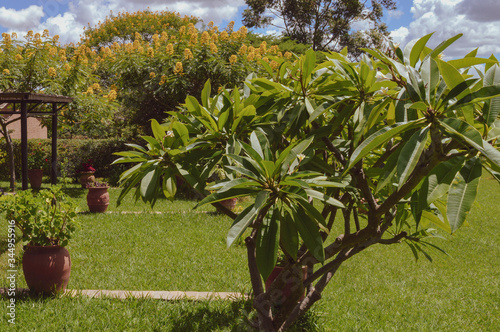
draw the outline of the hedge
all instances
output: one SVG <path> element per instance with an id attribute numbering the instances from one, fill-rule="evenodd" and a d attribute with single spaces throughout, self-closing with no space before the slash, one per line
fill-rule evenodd
<path id="1" fill-rule="evenodd" d="M 57 148 L 58 176 L 72 177 L 76 179 L 78 172 L 82 165 L 90 160 L 93 166 L 96 170 L 95 176 L 104 178 L 113 185 L 117 183 L 119 176 L 125 169 L 122 165 L 115 165 L 111 166 L 111 162 L 119 157 L 112 154 L 119 151 L 127 150 L 125 139 L 116 138 L 111 139 L 58 139 L 58 144 Z M 6 145 L 5 140 L 0 140 L 0 180 L 9 180 L 8 162 L 6 154 Z M 21 171 L 21 140 L 13 140 L 15 156 L 16 170 L 16 178 L 19 182 Z M 28 142 L 28 150 L 32 146 L 40 144 L 46 152 L 46 158 L 50 161 L 51 145 L 51 139 L 30 139 Z M 49 174 L 50 165 L 48 162 L 45 168 L 46 174 Z"/>

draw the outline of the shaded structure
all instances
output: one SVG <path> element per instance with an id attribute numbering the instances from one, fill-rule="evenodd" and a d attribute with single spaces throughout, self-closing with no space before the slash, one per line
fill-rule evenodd
<path id="1" fill-rule="evenodd" d="M 0 93 L 0 104 L 10 104 L 7 110 L 0 110 L 0 114 L 5 115 L 20 115 L 21 127 L 22 171 L 22 190 L 28 189 L 28 138 L 27 118 L 32 115 L 41 116 L 51 116 L 52 120 L 52 138 L 51 161 L 51 184 L 57 184 L 57 131 L 58 111 L 72 101 L 72 98 L 64 96 L 51 95 L 32 93 Z M 48 104 L 52 106 L 47 108 L 40 107 Z"/>

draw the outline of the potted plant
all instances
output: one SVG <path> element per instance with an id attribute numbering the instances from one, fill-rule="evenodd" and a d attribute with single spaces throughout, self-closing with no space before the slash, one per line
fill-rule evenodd
<path id="1" fill-rule="evenodd" d="M 82 188 L 86 188 L 88 184 L 94 183 L 95 179 L 94 173 L 96 171 L 92 164 L 92 160 L 89 159 L 86 163 L 82 163 L 82 166 L 78 172 L 80 174 L 79 181 L 82 186 Z"/>
<path id="2" fill-rule="evenodd" d="M 57 185 L 34 194 L 31 190 L 21 191 L 16 194 L 3 197 L 0 206 L 6 213 L 8 220 L 14 220 L 16 227 L 22 232 L 22 240 L 25 244 L 22 262 L 25 279 L 30 290 L 35 293 L 42 294 L 54 294 L 65 290 L 71 273 L 71 261 L 69 252 L 65 247 L 68 243 L 75 229 L 76 206 L 61 190 Z"/>
<path id="3" fill-rule="evenodd" d="M 86 185 L 88 189 L 87 198 L 87 202 L 90 212 L 98 212 L 102 213 L 106 211 L 110 201 L 108 189 L 109 189 L 109 185 L 106 183 L 93 182 Z"/>
<path id="4" fill-rule="evenodd" d="M 45 155 L 45 150 L 41 146 L 42 143 L 38 143 L 37 145 L 34 145 L 28 155 L 28 176 L 31 188 L 34 189 L 39 189 L 42 184 L 43 170 L 44 166 L 49 162 Z"/>

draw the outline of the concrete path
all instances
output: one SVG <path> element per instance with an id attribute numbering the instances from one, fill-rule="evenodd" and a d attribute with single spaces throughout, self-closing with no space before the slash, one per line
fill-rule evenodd
<path id="1" fill-rule="evenodd" d="M 108 297 L 113 298 L 124 299 L 132 297 L 137 298 L 147 298 L 167 300 L 210 300 L 214 299 L 231 300 L 236 300 L 247 299 L 248 295 L 232 292 L 196 292 L 188 291 L 184 292 L 180 291 L 134 291 L 112 290 L 78 290 L 70 289 L 65 291 L 65 294 L 71 296 L 76 296 L 80 295 L 87 296 L 94 298 Z"/>

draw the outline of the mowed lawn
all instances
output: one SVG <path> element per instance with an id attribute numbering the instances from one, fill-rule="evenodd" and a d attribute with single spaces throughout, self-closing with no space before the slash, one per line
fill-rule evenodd
<path id="1" fill-rule="evenodd" d="M 452 236 L 443 234 L 446 240 L 436 239 L 432 242 L 442 247 L 450 256 L 431 251 L 433 262 L 429 262 L 422 256 L 417 263 L 407 245 L 377 246 L 371 247 L 343 265 L 308 318 L 304 330 L 349 331 L 500 331 L 500 188 L 494 179 L 484 176 L 481 181 L 478 200 L 468 219 L 469 223 Z M 246 263 L 246 252 L 242 242 L 227 250 L 224 238 L 231 222 L 208 205 L 192 211 L 196 202 L 187 200 L 159 201 L 153 211 L 141 202 L 135 203 L 129 197 L 119 208 L 115 204 L 120 190 L 111 188 L 112 203 L 105 214 L 86 214 L 85 190 L 72 186 L 66 190 L 81 205 L 78 220 L 80 227 L 68 248 L 72 258 L 72 272 L 69 289 L 149 290 L 235 292 L 251 292 Z M 22 298 L 16 302 L 16 325 L 8 327 L 20 331 L 216 331 L 247 330 L 246 320 L 250 313 L 251 305 L 247 302 L 201 301 L 168 301 L 145 299 L 92 299 L 82 296 L 74 298 L 64 297 L 45 299 Z M 6 270 L 6 250 L 7 222 L 3 214 L 0 223 L 0 268 Z M 1 299 L 3 321 L 0 330 L 7 326 L 6 299 Z M 18 287 L 26 287 L 19 265 Z M 0 280 L 2 288 L 8 284 L 4 272 Z"/>

